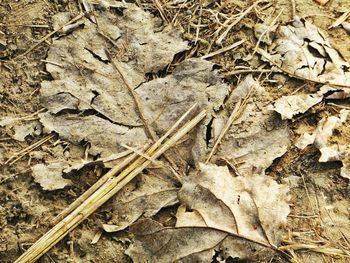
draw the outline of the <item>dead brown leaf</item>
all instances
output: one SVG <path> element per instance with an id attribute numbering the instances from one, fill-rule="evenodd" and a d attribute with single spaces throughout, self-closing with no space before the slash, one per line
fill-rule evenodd
<path id="1" fill-rule="evenodd" d="M 238 119 L 234 121 L 227 133 L 226 138 L 220 147 L 216 155 L 216 159 L 224 158 L 232 162 L 232 164 L 237 166 L 237 169 L 242 175 L 263 172 L 272 164 L 273 160 L 283 155 L 287 150 L 290 144 L 289 133 L 289 129 L 286 122 L 281 120 L 279 116 L 270 109 L 272 101 L 267 91 L 262 87 L 250 76 L 240 83 L 236 89 L 232 92 L 230 100 L 234 102 L 245 97 L 249 94 L 251 94 L 247 102 L 247 106 Z"/>
<path id="2" fill-rule="evenodd" d="M 239 176 L 234 178 L 226 167 L 200 164 L 200 174 L 194 173 L 183 186 L 178 194 L 181 205 L 178 210 L 176 228 L 165 228 L 160 224 L 151 220 L 145 220 L 137 222 L 131 229 L 136 236 L 136 241 L 126 252 L 136 262 L 193 262 L 193 260 L 202 260 L 199 262 L 211 262 L 212 258 L 216 251 L 222 251 L 222 256 L 224 260 L 229 257 L 243 259 L 254 259 L 262 250 L 279 244 L 283 233 L 281 228 L 286 221 L 289 210 L 288 199 L 288 187 L 284 185 L 279 185 L 269 177 L 261 175 L 246 177 Z"/>

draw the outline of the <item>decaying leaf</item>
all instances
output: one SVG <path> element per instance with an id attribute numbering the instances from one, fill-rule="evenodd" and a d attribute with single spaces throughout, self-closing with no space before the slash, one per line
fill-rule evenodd
<path id="1" fill-rule="evenodd" d="M 279 185 L 272 179 L 263 175 L 256 175 L 245 177 L 241 176 L 235 177 L 231 175 L 227 167 L 200 164 L 200 174 L 196 173 L 190 176 L 181 189 L 179 193 L 180 206 L 177 215 L 176 228 L 165 228 L 158 223 L 148 220 L 140 221 L 133 226 L 132 230 L 136 236 L 136 241 L 126 252 L 136 262 L 172 262 L 176 261 L 191 262 L 195 259 L 205 262 L 211 262 L 214 251 L 222 251 L 224 260 L 229 257 L 243 259 L 253 259 L 264 248 L 279 244 L 283 232 L 281 228 L 286 222 L 289 211 L 288 198 L 288 187 L 284 185 Z"/>
<path id="2" fill-rule="evenodd" d="M 179 189 L 175 187 L 173 182 L 166 177 L 166 173 L 157 171 L 157 176 L 152 172 L 148 175 L 143 174 L 135 181 L 130 183 L 115 196 L 112 206 L 112 217 L 107 224 L 104 224 L 103 227 L 106 232 L 114 232 L 122 230 L 126 228 L 137 220 L 142 216 L 147 217 L 151 217 L 157 213 L 161 208 L 171 206 L 178 202 L 177 193 Z"/>
<path id="3" fill-rule="evenodd" d="M 345 99 L 350 97 L 350 88 L 344 88 L 334 87 L 327 85 L 323 85 L 318 92 L 319 97 L 320 96 L 326 94 L 325 97 L 328 99 Z"/>
<path id="4" fill-rule="evenodd" d="M 348 148 L 348 145 L 340 145 L 336 142 L 332 142 L 332 138 L 334 130 L 341 126 L 348 119 L 349 110 L 344 109 L 340 111 L 339 117 L 334 116 L 326 117 L 322 118 L 319 122 L 314 132 L 312 133 L 306 133 L 301 136 L 296 143 L 296 146 L 301 149 L 304 149 L 307 145 L 313 144 L 320 150 L 321 156 L 319 160 L 321 162 L 338 161 L 343 159 L 344 155 Z"/>
<path id="5" fill-rule="evenodd" d="M 291 75 L 317 82 L 327 83 L 331 83 L 350 86 L 350 72 L 347 70 L 350 66 L 331 45 L 326 36 L 313 24 L 300 18 L 296 17 L 290 25 L 280 26 L 277 31 L 277 36 L 275 41 L 269 48 L 269 53 L 260 49 L 263 58 L 267 59 L 271 64 L 275 65 Z M 349 88 L 337 88 L 336 92 L 348 92 Z"/>
<path id="6" fill-rule="evenodd" d="M 81 116 L 73 114 L 68 114 L 56 116 L 49 113 L 44 113 L 39 115 L 40 116 L 40 120 L 48 132 L 55 131 L 63 138 L 77 144 L 84 141 L 92 143 L 89 152 L 92 155 L 100 155 L 103 157 L 107 157 L 115 153 L 121 152 L 125 149 L 119 144 L 128 144 L 132 146 L 139 146 L 144 145 L 147 141 L 147 137 L 142 127 L 129 127 L 116 124 L 94 115 L 86 116 Z"/>
<path id="7" fill-rule="evenodd" d="M 15 125 L 14 128 L 15 133 L 13 138 L 19 141 L 25 141 L 25 138 L 30 135 L 34 136 L 36 135 L 40 135 L 42 131 L 42 125 L 37 121 L 33 121 L 23 124 Z"/>
<path id="8" fill-rule="evenodd" d="M 32 176 L 34 177 L 34 181 L 40 184 L 40 185 L 44 190 L 48 190 L 50 191 L 64 188 L 66 186 L 71 184 L 71 181 L 62 177 L 63 169 L 67 167 L 65 162 L 56 162 L 47 165 L 41 164 L 37 164 L 33 166 L 32 167 Z"/>
<path id="9" fill-rule="evenodd" d="M 181 147 L 176 148 L 182 154 L 178 154 L 174 157 L 180 157 L 187 162 L 191 161 L 198 162 L 204 160 L 209 149 L 207 143 L 207 126 L 216 112 L 220 110 L 227 95 L 229 90 L 229 86 L 223 83 L 214 67 L 213 63 L 200 59 L 188 59 L 178 65 L 174 70 L 172 74 L 164 78 L 158 78 L 141 85 L 136 91 L 140 98 L 148 123 L 151 123 L 157 133 L 162 134 L 183 114 L 195 103 L 202 109 L 207 109 L 208 115 L 206 119 L 199 125 L 195 134 Z"/>
<path id="10" fill-rule="evenodd" d="M 281 114 L 282 119 L 292 119 L 295 115 L 306 112 L 309 109 L 313 106 L 321 101 L 322 101 L 322 96 L 306 94 L 305 94 L 300 95 L 284 96 L 274 102 L 274 107 L 273 109 L 280 114 Z"/>
<path id="11" fill-rule="evenodd" d="M 11 128 L 14 132 L 13 138 L 16 140 L 21 141 L 25 141 L 25 138 L 30 135 L 34 136 L 39 135 L 41 134 L 42 130 L 42 126 L 39 121 L 36 120 L 32 121 L 22 121 L 23 118 L 19 117 L 18 118 L 14 117 L 5 117 L 0 120 L 0 127 L 4 127 Z"/>
<path id="12" fill-rule="evenodd" d="M 159 71 L 172 61 L 175 54 L 187 49 L 187 43 L 181 39 L 179 33 L 170 25 L 164 27 L 160 21 L 134 5 L 126 5 L 122 15 L 106 11 L 96 12 L 94 16 L 98 23 L 97 25 L 86 18 L 82 19 L 83 25 L 76 28 L 71 33 L 53 41 L 49 51 L 46 66 L 54 80 L 42 82 L 41 95 L 43 105 L 50 111 L 40 115 L 40 120 L 46 131 L 55 131 L 63 138 L 75 143 L 88 142 L 92 145 L 88 154 L 107 157 L 125 150 L 119 144 L 129 144 L 134 147 L 144 145 L 147 140 L 136 107 L 123 78 L 114 67 L 106 51 L 112 41 L 114 48 L 114 56 L 118 57 L 118 63 L 124 72 L 129 84 L 136 87 L 145 81 L 145 74 Z M 60 16 L 56 20 L 65 20 L 67 16 Z"/>
<path id="13" fill-rule="evenodd" d="M 45 107 L 49 109 L 53 114 L 65 109 L 82 110 L 91 109 L 103 115 L 111 121 L 121 124 L 131 126 L 140 125 L 140 121 L 132 98 L 121 77 L 110 62 L 106 52 L 107 44 L 111 40 L 116 46 L 116 52 L 122 68 L 127 74 L 127 80 L 135 88 L 145 80 L 145 74 L 159 71 L 172 61 L 174 55 L 186 49 L 188 45 L 180 37 L 178 32 L 171 25 L 163 27 L 159 21 L 150 14 L 143 11 L 134 5 L 130 5 L 123 11 L 123 15 L 115 15 L 108 11 L 97 13 L 95 17 L 98 22 L 99 27 L 88 19 L 84 19 L 84 26 L 75 30 L 71 34 L 55 40 L 50 47 L 47 60 L 51 62 L 47 64 L 47 69 L 55 80 L 42 82 L 42 100 Z"/>
<path id="14" fill-rule="evenodd" d="M 273 160 L 283 155 L 287 150 L 290 144 L 289 137 L 289 130 L 286 122 L 281 120 L 279 116 L 270 109 L 272 100 L 267 92 L 249 75 L 245 80 L 241 82 L 238 86 L 232 93 L 230 99 L 234 102 L 244 98 L 250 94 L 247 104 L 241 115 L 231 126 L 227 134 L 224 142 L 220 147 L 216 155 L 216 159 L 224 158 L 230 161 L 237 166 L 238 171 L 242 174 L 246 174 L 250 175 L 254 172 L 258 173 L 262 172 L 272 164 Z"/>
<path id="15" fill-rule="evenodd" d="M 256 23 L 254 26 L 254 33 L 257 38 L 261 40 L 260 41 L 268 45 L 271 45 L 275 34 L 276 28 L 277 30 L 277 25 L 273 25 L 272 27 L 264 23 Z"/>
<path id="16" fill-rule="evenodd" d="M 201 109 L 206 109 L 212 113 L 219 110 L 222 105 L 225 98 L 228 94 L 229 87 L 221 81 L 217 71 L 213 69 L 214 64 L 208 61 L 200 59 L 188 59 L 177 66 L 172 74 L 164 78 L 158 78 L 141 85 L 136 91 L 140 98 L 145 111 L 145 115 L 149 122 L 154 124 L 155 130 L 161 134 L 165 132 L 173 122 L 175 122 L 189 108 L 196 102 Z"/>

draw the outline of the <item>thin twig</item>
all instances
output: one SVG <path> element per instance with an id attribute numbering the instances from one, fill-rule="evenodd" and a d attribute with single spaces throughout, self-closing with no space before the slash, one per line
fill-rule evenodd
<path id="1" fill-rule="evenodd" d="M 6 161 L 5 164 L 13 165 L 16 162 L 27 154 L 40 146 L 51 139 L 56 135 L 54 134 L 50 134 L 48 135 L 37 142 L 35 143 L 15 154 Z"/>
<path id="2" fill-rule="evenodd" d="M 68 215 L 78 207 L 89 197 L 113 176 L 124 168 L 138 157 L 138 154 L 134 153 L 130 155 L 120 163 L 118 164 L 109 171 L 103 176 L 77 199 L 52 220 L 51 225 L 52 226 L 56 225 L 58 223 L 65 217 Z"/>
<path id="3" fill-rule="evenodd" d="M 225 76 L 223 77 L 227 77 L 229 76 L 242 74 L 255 73 L 267 73 L 274 72 L 274 70 L 272 69 L 248 69 L 244 70 L 236 70 L 227 72 L 221 75 Z"/>
<path id="4" fill-rule="evenodd" d="M 104 184 L 111 178 L 120 171 L 133 161 L 139 156 L 140 150 L 130 155 L 119 164 L 118 164 L 104 175 L 82 195 L 77 199 L 68 207 L 64 210 L 52 220 L 51 225 L 56 225 L 60 221 L 66 216 L 78 207 L 89 197 L 94 193 Z M 174 131 L 187 116 L 193 111 L 197 104 L 195 104 L 187 110 L 185 113 L 170 129 L 167 134 L 169 134 Z M 141 149 L 141 153 L 149 146 L 147 145 Z M 150 158 L 154 161 L 155 159 Z M 164 136 L 161 138 L 165 138 Z"/>
<path id="5" fill-rule="evenodd" d="M 343 251 L 343 250 L 326 246 L 319 246 L 311 244 L 304 244 L 294 243 L 288 245 L 279 247 L 279 249 L 285 251 L 290 249 L 297 250 L 308 250 L 320 253 L 331 255 L 335 255 L 347 257 L 350 257 L 350 256 Z"/>
<path id="6" fill-rule="evenodd" d="M 13 27 L 26 27 L 41 28 L 49 28 L 49 25 L 45 25 L 33 24 L 6 24 L 0 23 L 0 26 Z"/>
<path id="7" fill-rule="evenodd" d="M 244 40 L 240 40 L 240 41 L 233 43 L 233 44 L 223 48 L 217 50 L 201 57 L 202 59 L 206 59 L 220 54 L 228 51 L 237 47 L 246 41 Z"/>
<path id="8" fill-rule="evenodd" d="M 199 38 L 200 27 L 201 25 L 202 15 L 203 9 L 202 0 L 199 0 L 199 7 L 200 5 L 199 9 L 198 22 L 196 29 L 196 36 L 195 40 L 194 45 L 196 45 Z"/>
<path id="9" fill-rule="evenodd" d="M 150 161 L 156 165 L 163 167 L 167 167 L 160 161 L 158 161 L 139 150 L 134 148 L 135 147 L 131 147 L 125 144 L 119 144 L 123 147 L 127 149 L 132 151 L 133 152 L 138 156 L 140 156 Z"/>
<path id="10" fill-rule="evenodd" d="M 281 14 L 282 14 L 283 10 L 283 8 L 279 13 L 273 20 L 267 28 L 263 31 L 258 40 L 254 49 L 254 50 L 252 54 L 252 56 L 256 53 L 259 46 L 262 40 L 265 35 L 266 34 L 271 30 L 276 23 Z"/>
<path id="11" fill-rule="evenodd" d="M 169 23 L 169 19 L 168 19 L 164 10 L 160 2 L 158 1 L 160 0 L 152 0 L 154 3 L 163 20 L 167 23 Z"/>
<path id="12" fill-rule="evenodd" d="M 296 15 L 296 4 L 295 0 L 291 0 L 292 8 L 292 19 L 294 19 Z"/>
<path id="13" fill-rule="evenodd" d="M 257 1 L 243 12 L 240 15 L 235 21 L 230 24 L 227 28 L 216 41 L 217 46 L 218 45 L 221 45 L 222 42 L 232 28 L 242 20 L 246 15 L 250 13 L 250 11 L 254 9 L 257 5 L 258 4 L 262 2 L 262 0 L 259 0 Z"/>

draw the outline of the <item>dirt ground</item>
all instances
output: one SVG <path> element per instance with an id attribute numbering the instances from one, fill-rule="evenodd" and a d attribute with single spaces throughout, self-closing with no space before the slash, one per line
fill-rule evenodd
<path id="1" fill-rule="evenodd" d="M 288 219 L 283 245 L 292 247 L 288 251 L 302 262 L 349 262 L 349 257 L 339 255 L 339 250 L 350 254 L 350 195 L 349 180 L 340 176 L 341 162 L 337 161 L 324 163 L 318 163 L 320 154 L 317 148 L 311 146 L 302 150 L 292 147 L 281 157 L 276 159 L 266 172 L 278 182 L 287 182 L 290 186 L 290 199 L 291 212 Z M 33 180 L 31 167 L 41 161 L 36 156 L 42 154 L 49 154 L 58 145 L 65 147 L 69 144 L 56 135 L 41 146 L 13 162 L 5 162 L 22 150 L 48 136 L 40 131 L 26 137 L 24 141 L 15 140 L 13 127 L 0 127 L 0 262 L 13 262 L 40 237 L 50 229 L 50 220 L 94 183 L 105 169 L 97 167 L 86 167 L 70 176 L 73 185 L 54 191 L 45 191 Z M 7 117 L 25 117 L 21 123 L 37 119 L 37 113 L 45 111 L 40 101 L 40 90 L 42 81 L 52 79 L 51 75 L 47 72 L 45 62 L 52 41 L 51 37 L 31 49 L 41 39 L 53 31 L 53 16 L 61 12 L 71 12 L 73 18 L 79 13 L 81 7 L 78 1 L 21 0 L 17 1 L 3 0 L 0 5 L 0 119 Z M 285 24 L 292 20 L 292 1 L 286 0 L 265 1 L 262 13 L 252 12 L 231 30 L 222 45 L 212 43 L 210 34 L 216 29 L 211 23 L 210 12 L 204 12 L 200 22 L 210 26 L 197 28 L 198 22 L 199 3 L 209 2 L 207 9 L 220 10 L 228 17 L 239 10 L 245 10 L 255 2 L 238 0 L 226 1 L 152 1 L 136 0 L 136 4 L 160 18 L 159 3 L 163 6 L 163 13 L 169 21 L 174 20 L 176 26 L 182 33 L 183 38 L 189 41 L 191 48 L 175 57 L 169 70 L 186 58 L 202 56 L 231 44 L 240 39 L 248 40 L 238 48 L 213 57 L 209 59 L 218 65 L 220 74 L 233 90 L 244 75 L 227 73 L 249 66 L 257 67 L 260 63 L 258 57 L 248 61 L 243 58 L 251 53 L 257 42 L 252 30 L 255 23 L 270 20 L 280 13 L 277 24 Z M 110 219 L 111 206 L 109 202 L 87 219 L 41 258 L 38 262 L 133 262 L 123 253 L 130 243 L 130 233 L 126 230 L 115 233 L 103 233 L 97 244 L 89 244 L 103 224 Z M 295 13 L 313 23 L 328 35 L 332 44 L 350 64 L 350 35 L 341 27 L 327 29 L 342 13 L 350 10 L 350 0 L 331 0 L 324 6 L 312 0 L 295 0 Z M 311 90 L 313 85 L 287 76 L 285 84 L 279 88 L 280 76 L 271 72 L 253 73 L 276 98 L 293 93 Z M 303 123 L 316 124 L 328 112 L 339 113 L 339 108 L 331 105 L 321 104 L 288 124 L 295 132 L 302 128 Z M 346 145 L 350 143 L 350 130 L 348 122 L 343 130 L 337 131 L 341 142 Z M 155 217 L 169 217 L 173 212 L 168 208 L 160 211 Z M 284 262 L 277 255 L 271 262 Z M 347 108 L 350 103 L 348 98 L 341 103 Z M 296 247 L 300 243 L 308 243 L 310 247 Z M 292 135 L 291 141 L 295 140 L 297 132 Z M 157 75 L 164 76 L 164 70 Z"/>

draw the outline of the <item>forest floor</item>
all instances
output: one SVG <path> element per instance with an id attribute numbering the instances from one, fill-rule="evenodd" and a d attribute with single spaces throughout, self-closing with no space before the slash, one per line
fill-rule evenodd
<path id="1" fill-rule="evenodd" d="M 0 262 L 13 262 L 52 227 L 51 220 L 96 182 L 98 178 L 128 155 L 159 137 L 196 102 L 196 113 L 205 108 L 207 114 L 202 122 L 157 161 L 152 160 L 151 165 L 41 257 L 38 262 L 225 262 L 350 262 L 350 124 L 348 114 L 350 107 L 350 0 L 330 0 L 324 5 L 312 0 L 231 1 L 199 0 L 137 0 L 130 4 L 117 1 L 41 0 L 2 0 L 0 7 Z M 129 85 L 135 91 L 130 96 Z"/>

